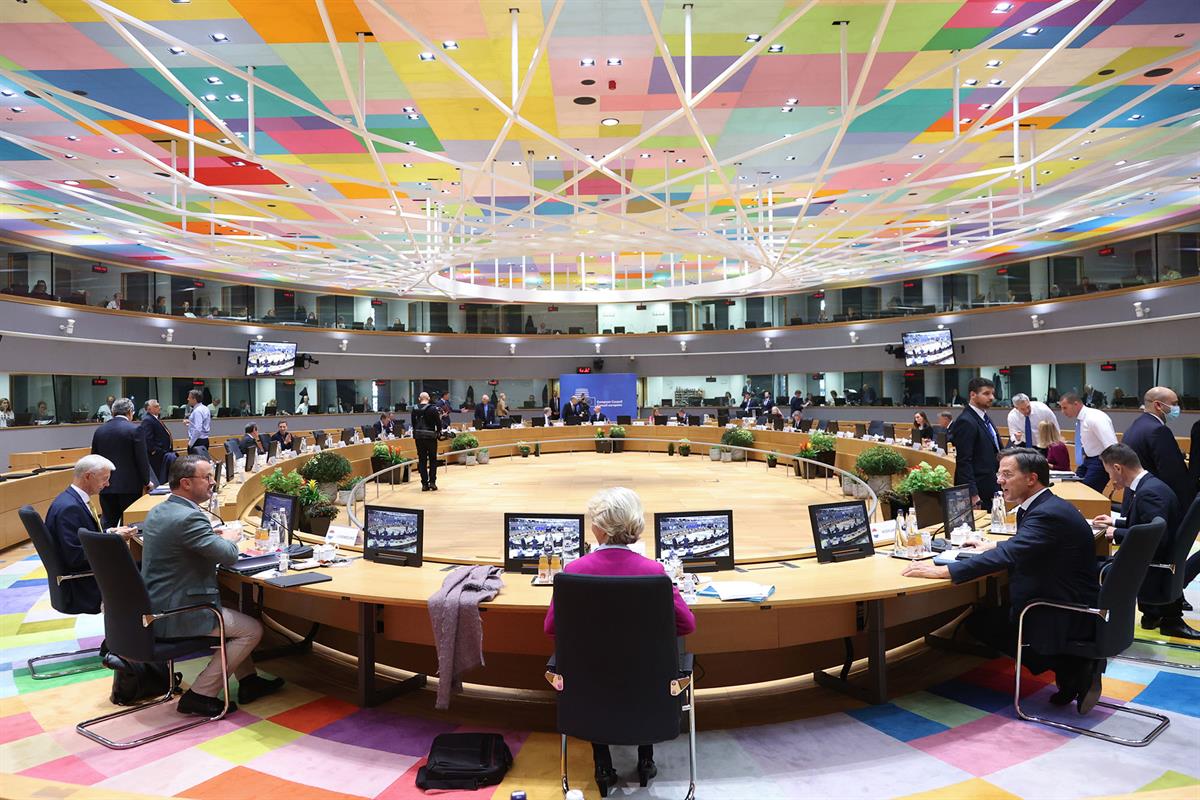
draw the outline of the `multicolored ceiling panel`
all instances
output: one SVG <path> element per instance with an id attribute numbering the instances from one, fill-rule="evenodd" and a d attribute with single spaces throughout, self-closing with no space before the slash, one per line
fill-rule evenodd
<path id="1" fill-rule="evenodd" d="M 830 2 L 823 0 L 725 0 L 687 4 L 626 0 L 30 0 L 0 6 L 0 235 L 84 254 L 258 281 L 297 281 L 343 290 L 563 302 L 769 292 L 926 273 L 985 259 L 1046 251 L 1094 236 L 1196 214 L 1200 204 L 1200 3 L 1157 0 Z"/>

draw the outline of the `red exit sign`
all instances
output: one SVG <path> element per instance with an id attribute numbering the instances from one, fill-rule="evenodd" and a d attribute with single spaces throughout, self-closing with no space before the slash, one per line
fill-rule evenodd
<path id="1" fill-rule="evenodd" d="M 196 288 L 203 288 L 205 287 L 205 283 L 203 281 L 195 280 L 193 282 L 193 286 Z"/>
<path id="2" fill-rule="evenodd" d="M 108 386 L 108 380 L 103 378 L 96 378 L 91 380 L 91 384 L 94 386 Z"/>
<path id="3" fill-rule="evenodd" d="M 1006 367 L 1000 369 L 999 372 L 1000 375 L 1006 375 L 1006 376 L 1011 374 L 1011 369 Z"/>
<path id="4" fill-rule="evenodd" d="M 1101 364 L 1100 369 L 1103 372 L 1115 372 L 1117 368 L 1116 364 L 1112 362 L 1106 362 Z"/>
<path id="5" fill-rule="evenodd" d="M 1007 267 L 1001 267 L 996 270 L 996 274 L 1001 275 L 1007 275 L 1009 271 Z"/>
<path id="6" fill-rule="evenodd" d="M 1103 256 L 1111 256 L 1115 254 L 1115 248 L 1110 246 L 1098 249 L 1098 255 Z"/>
<path id="7" fill-rule="evenodd" d="M 548 312 L 556 312 L 560 309 L 559 308 L 558 306 L 548 306 L 547 309 Z"/>
<path id="8" fill-rule="evenodd" d="M 109 267 L 99 264 L 94 264 L 91 268 L 91 272 L 103 274 L 109 271 Z"/>
<path id="9" fill-rule="evenodd" d="M 205 381 L 197 379 L 192 380 L 192 385 L 197 387 L 205 385 Z"/>
<path id="10" fill-rule="evenodd" d="M 591 374 L 593 370 L 591 366 L 581 366 L 577 368 L 577 374 Z"/>

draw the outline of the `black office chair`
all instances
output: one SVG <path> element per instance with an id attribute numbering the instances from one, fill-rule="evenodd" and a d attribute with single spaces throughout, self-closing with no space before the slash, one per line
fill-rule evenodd
<path id="1" fill-rule="evenodd" d="M 1152 563 L 1138 593 L 1139 603 L 1162 604 L 1172 603 L 1184 594 L 1186 565 L 1190 550 L 1200 531 L 1200 496 L 1193 501 L 1183 519 L 1173 541 L 1169 561 L 1163 564 Z M 1130 654 L 1126 652 L 1119 655 L 1120 659 L 1193 671 L 1200 670 L 1200 665 L 1169 661 Z M 1170 642 L 1156 639 L 1134 638 L 1136 643 L 1149 644 L 1200 653 L 1200 646 Z"/>
<path id="2" fill-rule="evenodd" d="M 799 425 L 799 432 L 809 432 L 813 424 L 813 420 L 806 418 L 801 418 Z"/>
<path id="3" fill-rule="evenodd" d="M 826 423 L 824 430 L 829 433 L 837 433 L 839 430 L 839 422 L 836 420 L 831 420 Z"/>
<path id="4" fill-rule="evenodd" d="M 76 729 L 81 735 L 112 749 L 128 749 L 223 718 L 228 711 L 230 691 L 225 651 L 225 635 L 223 617 L 213 604 L 201 603 L 154 613 L 144 582 L 123 539 L 113 535 L 80 530 L 79 537 L 92 568 L 102 596 L 106 644 L 110 652 L 128 661 L 147 663 L 167 662 L 169 675 L 174 676 L 174 660 L 217 646 L 223 675 L 225 706 L 217 716 L 195 719 L 130 740 L 113 741 L 91 729 L 99 724 L 175 700 L 176 689 L 173 678 L 163 698 L 78 723 Z M 218 633 L 216 637 L 157 638 L 151 626 L 158 619 L 195 610 L 206 610 L 212 613 Z"/>
<path id="5" fill-rule="evenodd" d="M 611 745 L 645 745 L 674 740 L 680 733 L 682 711 L 688 711 L 690 782 L 686 800 L 694 799 L 696 786 L 695 701 L 691 654 L 680 652 L 675 625 L 672 583 L 665 575 L 620 577 L 559 573 L 554 579 L 555 653 L 547 667 L 546 677 L 557 693 L 557 729 L 561 736 L 561 775 L 564 796 L 569 788 L 567 770 L 568 736 Z"/>
<path id="6" fill-rule="evenodd" d="M 876 436 L 884 436 L 884 422 L 881 420 L 872 420 L 868 423 L 866 431 L 869 435 Z"/>
<path id="7" fill-rule="evenodd" d="M 374 435 L 373 426 L 365 425 L 361 425 L 360 427 L 365 441 L 371 441 L 374 439 Z"/>
<path id="8" fill-rule="evenodd" d="M 1128 706 L 1101 701 L 1096 704 L 1115 712 L 1155 719 L 1158 723 L 1152 731 L 1140 739 L 1134 740 L 1029 714 L 1021 708 L 1021 672 L 1024 643 L 1023 629 L 1026 616 L 1035 609 L 1048 607 L 1097 617 L 1092 639 L 1069 641 L 1066 654 L 1099 659 L 1119 656 L 1133 642 L 1137 596 L 1166 525 L 1162 518 L 1156 517 L 1152 522 L 1130 528 L 1114 559 L 1103 574 L 1097 606 L 1092 609 L 1083 604 L 1046 600 L 1034 600 L 1023 609 L 1019 617 L 1014 692 L 1014 708 L 1019 718 L 1040 724 L 1127 746 L 1141 747 L 1149 744 L 1171 723 L 1168 717 Z"/>
<path id="9" fill-rule="evenodd" d="M 32 542 L 46 572 L 51 605 L 54 610 L 63 614 L 97 614 L 101 611 L 99 604 L 84 603 L 69 592 L 63 590 L 63 581 L 92 579 L 92 572 L 68 574 L 64 569 L 58 548 L 39 513 L 30 504 L 19 508 L 18 514 Z M 31 679 L 41 680 L 61 677 L 99 669 L 104 665 L 98 660 L 100 648 L 86 648 L 70 652 L 50 654 L 30 658 L 27 662 Z M 76 660 L 90 655 L 97 657 L 96 661 L 60 670 L 38 673 L 34 665 L 46 661 L 56 661 L 62 659 Z"/>
<path id="10" fill-rule="evenodd" d="M 631 425 L 632 421 L 632 417 L 629 415 L 617 415 L 617 425 L 627 426 Z"/>
<path id="11" fill-rule="evenodd" d="M 223 445 L 227 454 L 232 454 L 235 460 L 240 458 L 243 456 L 240 445 L 237 439 L 232 438 L 224 441 Z"/>

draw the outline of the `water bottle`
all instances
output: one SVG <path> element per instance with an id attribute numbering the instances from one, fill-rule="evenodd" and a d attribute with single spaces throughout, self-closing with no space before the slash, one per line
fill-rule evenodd
<path id="1" fill-rule="evenodd" d="M 576 789 L 570 789 L 566 795 L 565 800 L 584 800 L 584 794 L 582 790 Z"/>
<path id="2" fill-rule="evenodd" d="M 280 542 L 278 530 L 273 526 L 268 527 L 267 540 L 267 552 L 276 552 L 280 550 Z"/>
<path id="3" fill-rule="evenodd" d="M 278 563 L 277 570 L 280 575 L 285 574 L 289 568 L 289 555 L 286 549 L 280 549 L 278 556 Z"/>
<path id="4" fill-rule="evenodd" d="M 697 598 L 697 575 L 690 573 L 685 573 L 681 593 L 682 599 L 688 604 L 694 603 Z"/>
<path id="5" fill-rule="evenodd" d="M 905 510 L 901 509 L 896 516 L 895 525 L 895 552 L 902 555 L 906 553 L 907 544 L 907 516 Z"/>
<path id="6" fill-rule="evenodd" d="M 214 491 L 210 496 L 208 503 L 208 510 L 213 514 L 219 516 L 220 503 L 218 494 Z"/>
<path id="7" fill-rule="evenodd" d="M 1003 533 L 1007 532 L 1007 528 L 1006 517 L 1007 513 L 1002 494 L 998 491 L 994 496 L 992 504 L 990 529 L 994 533 Z"/>

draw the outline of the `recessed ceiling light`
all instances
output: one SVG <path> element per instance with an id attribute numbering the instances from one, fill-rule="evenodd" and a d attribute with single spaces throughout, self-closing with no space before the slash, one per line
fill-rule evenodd
<path id="1" fill-rule="evenodd" d="M 785 157 L 786 162 L 787 161 L 792 161 L 796 160 L 796 156 L 792 155 L 790 155 Z"/>
<path id="2" fill-rule="evenodd" d="M 604 126 L 611 127 L 615 126 L 619 124 L 619 120 L 615 118 L 609 117 L 601 120 L 601 124 Z"/>
<path id="3" fill-rule="evenodd" d="M 411 120 L 418 120 L 421 118 L 419 114 L 415 113 L 411 113 L 407 115 L 407 118 Z"/>
<path id="4" fill-rule="evenodd" d="M 676 158 L 674 163 L 680 163 L 678 164 L 686 163 L 686 159 L 684 158 Z"/>
<path id="5" fill-rule="evenodd" d="M 235 167 L 241 167 L 246 165 L 244 161 L 237 160 L 232 162 L 231 161 L 231 165 Z"/>
<path id="6" fill-rule="evenodd" d="M 978 83 L 978 79 L 970 78 L 964 80 L 963 85 L 966 86 L 976 86 Z"/>
<path id="7" fill-rule="evenodd" d="M 515 160 L 510 162 L 511 166 L 521 166 L 522 164 L 523 163 L 519 160 Z"/>
<path id="8" fill-rule="evenodd" d="M 414 164 L 405 162 L 406 163 L 402 163 L 402 167 L 407 168 L 412 168 Z"/>
<path id="9" fill-rule="evenodd" d="M 768 47 L 768 53 L 782 53 L 784 50 L 784 44 L 773 44 Z"/>
<path id="10" fill-rule="evenodd" d="M 640 153 L 640 158 L 644 159 L 648 159 L 652 157 L 650 153 Z"/>
<path id="11" fill-rule="evenodd" d="M 1131 121 L 1135 121 L 1143 119 L 1143 114 L 1132 114 L 1127 118 Z"/>
<path id="12" fill-rule="evenodd" d="M 78 141 L 80 137 L 73 135 L 69 135 L 65 137 L 65 138 L 70 141 Z"/>
<path id="13" fill-rule="evenodd" d="M 974 119 L 970 118 L 964 118 L 960 119 L 960 124 L 962 124 L 967 125 L 972 123 Z"/>
<path id="14" fill-rule="evenodd" d="M 781 112 L 785 113 L 789 113 L 793 111 L 795 107 L 791 106 L 785 106 L 781 108 Z"/>
<path id="15" fill-rule="evenodd" d="M 459 46 L 457 42 L 453 40 L 447 40 L 442 42 L 442 47 L 446 50 L 457 50 Z"/>
<path id="16" fill-rule="evenodd" d="M 595 59 L 590 57 L 584 57 L 586 58 L 581 58 L 580 63 L 581 67 L 595 67 Z"/>
<path id="17" fill-rule="evenodd" d="M 1115 166 L 1122 166 L 1129 162 L 1126 161 L 1128 160 L 1120 160 L 1116 162 L 1115 161 Z"/>
<path id="18" fill-rule="evenodd" d="M 72 160 L 78 158 L 74 155 L 70 154 L 65 154 L 64 157 L 65 159 Z"/>
<path id="19" fill-rule="evenodd" d="M 1076 161 L 1080 160 L 1080 157 L 1078 156 L 1074 156 L 1069 159 L 1072 161 Z"/>
<path id="20" fill-rule="evenodd" d="M 1048 170 L 1044 170 L 1040 173 L 1043 175 L 1047 175 L 1052 174 L 1052 171 L 1047 169 Z"/>
<path id="21" fill-rule="evenodd" d="M 890 182 L 894 180 L 890 177 L 884 177 L 883 176 L 882 181 L 886 182 Z"/>
<path id="22" fill-rule="evenodd" d="M 912 158 L 918 160 L 922 159 L 926 156 L 923 154 L 918 153 L 913 155 L 912 154 Z"/>
<path id="23" fill-rule="evenodd" d="M 76 186 L 80 185 L 78 180 L 67 180 L 63 182 L 67 185 Z"/>
<path id="24" fill-rule="evenodd" d="M 177 4 L 187 4 L 191 2 L 191 0 L 171 0 L 172 3 Z"/>
<path id="25" fill-rule="evenodd" d="M 623 62 L 620 57 L 609 57 L 606 62 L 607 66 L 614 67 L 621 66 Z"/>
<path id="26" fill-rule="evenodd" d="M 402 109 L 402 113 L 408 114 L 415 113 L 415 107 L 411 106 L 403 106 Z"/>
<path id="27" fill-rule="evenodd" d="M 985 62 L 985 67 L 990 68 L 997 68 L 1002 65 L 1002 61 L 998 59 L 993 59 Z"/>
<path id="28" fill-rule="evenodd" d="M 997 14 L 1007 13 L 1013 9 L 1013 3 L 1009 2 L 1000 2 L 992 9 L 992 13 Z"/>
<path id="29" fill-rule="evenodd" d="M 1038 34 L 1042 31 L 1042 28 L 1034 26 L 1026 28 L 1021 35 L 1028 36 L 1034 36 Z"/>
<path id="30" fill-rule="evenodd" d="M 419 53 L 419 60 L 426 62 L 436 60 L 436 57 L 434 53 L 427 51 Z"/>
<path id="31" fill-rule="evenodd" d="M 778 180 L 780 177 L 780 175 L 776 174 L 771 175 L 771 177 L 772 180 Z"/>
<path id="32" fill-rule="evenodd" d="M 220 85 L 223 83 L 222 79 L 218 76 L 207 76 L 205 79 L 206 83 L 213 85 Z"/>
<path id="33" fill-rule="evenodd" d="M 785 101 L 785 105 L 794 106 L 798 104 L 798 98 L 789 98 Z"/>
<path id="34" fill-rule="evenodd" d="M 761 41 L 762 36 L 759 34 L 753 33 L 749 34 L 745 37 L 745 41 L 750 42 L 757 42 Z"/>
<path id="35" fill-rule="evenodd" d="M 0 96 L 11 97 L 16 93 L 11 90 L 5 89 L 0 91 Z"/>
<path id="36" fill-rule="evenodd" d="M 1189 91 L 1200 91 L 1200 85 L 1191 85 L 1187 87 L 1188 92 Z"/>
<path id="37" fill-rule="evenodd" d="M 211 93 L 207 93 L 209 94 L 202 95 L 201 99 L 207 102 L 214 102 L 218 100 L 218 95 Z"/>
<path id="38" fill-rule="evenodd" d="M 185 49 L 177 46 L 173 46 L 168 48 L 169 53 L 173 55 L 181 55 L 186 53 Z"/>
<path id="39" fill-rule="evenodd" d="M 550 161 L 554 161 L 557 160 L 557 156 L 553 154 L 550 154 L 546 156 L 546 160 Z"/>
<path id="40" fill-rule="evenodd" d="M 981 104 L 977 107 L 981 110 L 987 110 L 991 108 L 993 104 L 987 103 L 983 103 L 985 104 Z"/>
<path id="41" fill-rule="evenodd" d="M 232 102 L 243 102 L 243 97 L 239 94 L 234 93 L 226 95 L 226 99 Z"/>
<path id="42" fill-rule="evenodd" d="M 988 86 L 999 86 L 1004 84 L 1004 80 L 999 78 L 993 78 L 988 81 Z"/>
<path id="43" fill-rule="evenodd" d="M 109 152 L 115 154 L 120 154 L 124 152 L 121 148 L 113 147 L 114 148 L 110 148 Z"/>
<path id="44" fill-rule="evenodd" d="M 217 139 L 218 143 L 223 144 L 230 144 L 231 142 L 232 141 L 227 138 L 221 137 L 223 138 Z"/>
<path id="45" fill-rule="evenodd" d="M 228 37 L 226 34 L 219 32 L 210 34 L 210 38 L 213 42 L 218 43 L 223 43 L 228 42 Z"/>
<path id="46" fill-rule="evenodd" d="M 106 176 L 109 180 L 110 179 L 114 180 L 118 178 L 118 176 L 114 174 L 109 174 Z"/>

